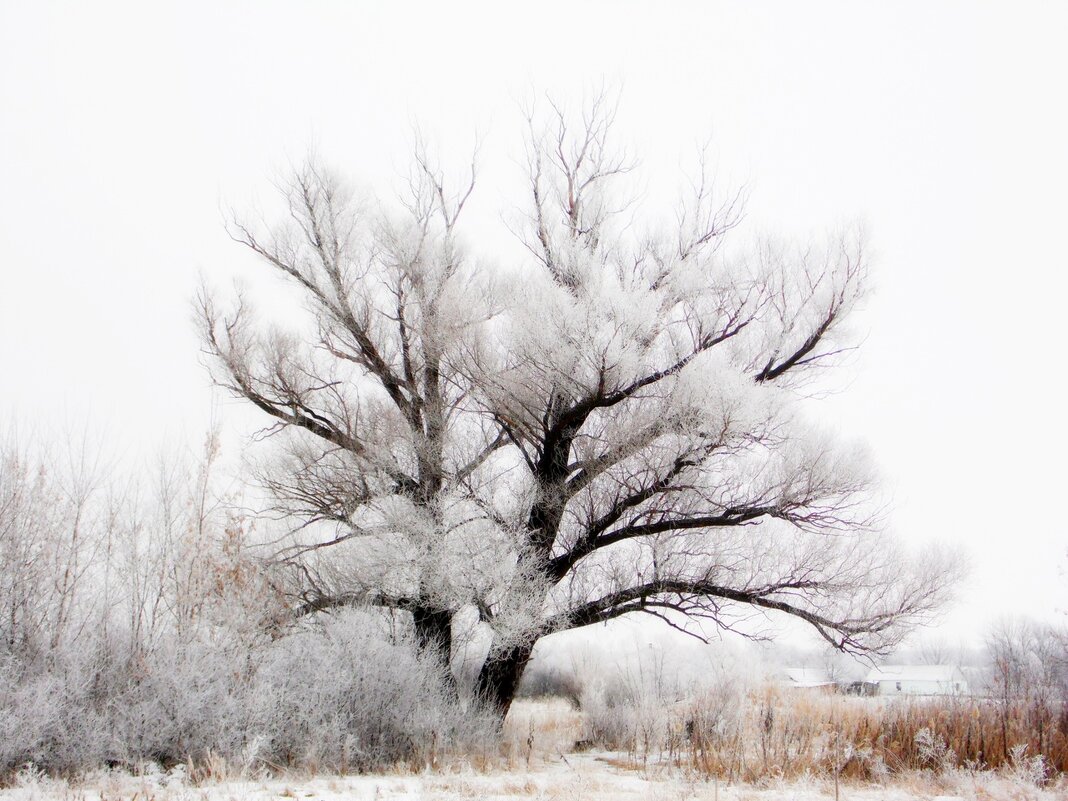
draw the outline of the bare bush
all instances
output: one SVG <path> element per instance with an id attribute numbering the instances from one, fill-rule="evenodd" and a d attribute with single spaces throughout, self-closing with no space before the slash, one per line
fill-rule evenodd
<path id="1" fill-rule="evenodd" d="M 587 740 L 608 748 L 625 751 L 643 762 L 665 750 L 672 739 L 672 724 L 677 723 L 678 713 L 672 709 L 685 696 L 678 672 L 673 670 L 662 650 L 647 648 L 639 652 L 638 657 L 632 664 L 619 668 L 588 687 L 583 696 Z"/>
<path id="2" fill-rule="evenodd" d="M 163 465 L 150 487 L 117 490 L 103 481 L 76 495 L 61 473 L 50 473 L 42 451 L 8 445 L 0 453 L 0 555 L 3 559 L 4 642 L 0 646 L 0 777 L 29 766 L 51 773 L 73 774 L 111 764 L 132 770 L 189 763 L 200 773 L 227 765 L 233 770 L 250 771 L 288 766 L 343 771 L 432 763 L 455 752 L 487 750 L 498 729 L 474 704 L 463 710 L 447 686 L 440 663 L 418 649 L 410 634 L 392 632 L 379 611 L 352 611 L 287 630 L 280 628 L 273 578 L 256 554 L 248 523 L 232 514 L 217 491 L 212 473 L 218 449 L 210 437 L 203 459 Z"/>

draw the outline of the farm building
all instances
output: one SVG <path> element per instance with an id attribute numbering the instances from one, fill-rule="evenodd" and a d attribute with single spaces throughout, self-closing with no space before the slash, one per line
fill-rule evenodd
<path id="1" fill-rule="evenodd" d="M 874 688 L 874 695 L 962 695 L 968 693 L 968 681 L 959 667 L 947 665 L 884 665 L 869 672 L 864 682 Z"/>

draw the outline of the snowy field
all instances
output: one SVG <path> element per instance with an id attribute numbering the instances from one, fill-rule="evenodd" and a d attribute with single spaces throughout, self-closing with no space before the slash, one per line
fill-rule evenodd
<path id="1" fill-rule="evenodd" d="M 623 760 L 609 754 L 574 754 L 508 772 L 476 772 L 472 770 L 422 775 L 382 775 L 230 781 L 191 786 L 180 773 L 141 777 L 105 774 L 74 785 L 27 777 L 20 786 L 0 791 L 2 801 L 226 801 L 301 799 L 325 801 L 384 801 L 388 799 L 558 799 L 562 801 L 610 801 L 614 799 L 669 801 L 676 799 L 698 799 L 712 801 L 811 801 L 835 798 L 833 784 L 823 779 L 758 787 L 743 785 L 728 786 L 659 771 L 634 770 L 622 765 Z M 905 778 L 888 787 L 841 785 L 839 797 L 845 801 L 893 801 L 969 799 L 992 801 L 1050 801 L 1068 798 L 1066 789 L 1035 789 L 998 776 L 972 776 L 963 774 L 934 781 L 929 777 Z"/>

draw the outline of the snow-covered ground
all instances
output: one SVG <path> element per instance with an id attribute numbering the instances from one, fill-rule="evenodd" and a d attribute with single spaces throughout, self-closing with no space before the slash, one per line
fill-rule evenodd
<path id="1" fill-rule="evenodd" d="M 632 769 L 610 754 L 590 753 L 558 757 L 512 771 L 477 772 L 473 770 L 417 775 L 324 776 L 237 780 L 192 786 L 180 772 L 140 777 L 118 774 L 101 774 L 74 785 L 25 774 L 17 787 L 0 790 L 0 801 L 280 801 L 386 801 L 390 799 L 487 799 L 552 799 L 562 801 L 647 801 L 672 801 L 684 799 L 715 801 L 824 801 L 835 797 L 832 783 L 819 779 L 761 787 L 718 784 L 661 770 L 651 772 Z M 840 798 L 844 801 L 897 801 L 967 799 L 982 801 L 1051 801 L 1068 798 L 1068 788 L 1036 789 L 999 776 L 960 774 L 937 780 L 923 776 L 899 778 L 890 787 L 841 785 Z"/>

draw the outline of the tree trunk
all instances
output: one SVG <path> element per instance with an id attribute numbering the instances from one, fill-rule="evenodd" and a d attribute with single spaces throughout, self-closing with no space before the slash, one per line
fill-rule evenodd
<path id="1" fill-rule="evenodd" d="M 450 664 L 452 639 L 450 611 L 420 606 L 412 611 L 417 645 L 420 653 L 431 655 L 439 661 L 448 689 L 455 691 L 455 678 L 452 673 Z"/>
<path id="2" fill-rule="evenodd" d="M 519 682 L 532 654 L 534 643 L 515 646 L 498 655 L 489 657 L 480 670 L 477 687 L 480 697 L 498 711 L 501 721 L 505 717 L 514 699 Z"/>

